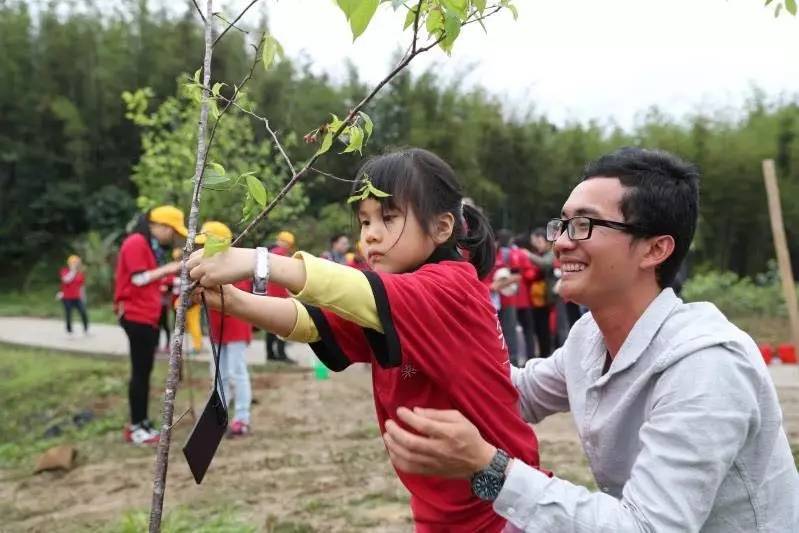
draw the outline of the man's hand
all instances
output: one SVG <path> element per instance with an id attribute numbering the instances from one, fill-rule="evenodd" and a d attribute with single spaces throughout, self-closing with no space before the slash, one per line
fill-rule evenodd
<path id="1" fill-rule="evenodd" d="M 487 467 L 496 453 L 496 448 L 484 440 L 475 426 L 458 411 L 416 408 L 412 411 L 401 406 L 397 411 L 397 417 L 401 422 L 417 431 L 418 435 L 405 430 L 392 420 L 386 421 L 386 432 L 383 437 L 391 459 L 396 468 L 404 472 L 453 478 L 468 478 L 478 471 Z"/>
<path id="2" fill-rule="evenodd" d="M 232 283 L 252 276 L 255 262 L 255 250 L 244 248 L 230 248 L 209 258 L 203 258 L 203 250 L 197 250 L 192 253 L 187 263 L 191 279 L 196 280 L 204 287 L 210 287 Z"/>

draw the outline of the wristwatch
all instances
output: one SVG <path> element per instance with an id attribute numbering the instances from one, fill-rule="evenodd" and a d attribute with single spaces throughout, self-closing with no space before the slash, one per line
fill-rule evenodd
<path id="1" fill-rule="evenodd" d="M 505 480 L 505 471 L 510 460 L 509 455 L 503 450 L 498 448 L 496 453 L 490 463 L 486 468 L 475 473 L 471 479 L 471 489 L 475 496 L 485 501 L 494 501 L 498 496 L 501 490 Z"/>
<path id="2" fill-rule="evenodd" d="M 269 253 L 266 247 L 257 247 L 256 249 L 254 275 L 253 278 L 253 288 L 252 293 L 258 295 L 265 295 L 269 276 Z"/>

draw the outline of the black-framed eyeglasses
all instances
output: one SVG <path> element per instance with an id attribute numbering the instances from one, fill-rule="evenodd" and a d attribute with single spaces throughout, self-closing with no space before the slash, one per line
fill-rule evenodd
<path id="1" fill-rule="evenodd" d="M 546 226 L 546 239 L 550 242 L 555 242 L 565 230 L 570 240 L 585 240 L 590 239 L 594 226 L 601 226 L 629 233 L 636 234 L 643 233 L 643 229 L 638 226 L 621 222 L 611 221 L 582 216 L 577 216 L 565 220 L 559 219 L 551 219 Z"/>

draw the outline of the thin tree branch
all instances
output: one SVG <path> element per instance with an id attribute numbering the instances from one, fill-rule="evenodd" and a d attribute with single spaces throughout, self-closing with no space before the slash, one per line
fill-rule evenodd
<path id="1" fill-rule="evenodd" d="M 204 25 L 206 24 L 206 19 L 199 6 L 196 0 L 192 0 L 197 12 L 201 18 Z"/>
<path id="2" fill-rule="evenodd" d="M 171 431 L 186 415 L 187 414 L 193 411 L 193 407 L 189 407 L 179 416 L 177 420 L 174 421 L 171 426 L 169 426 L 168 430 Z M 191 389 L 191 384 L 189 384 L 189 388 Z"/>
<path id="3" fill-rule="evenodd" d="M 285 161 L 292 175 L 296 174 L 296 170 L 287 153 L 278 138 L 276 133 L 269 125 L 268 119 L 257 114 L 252 111 L 245 108 L 233 100 L 228 99 L 221 95 L 220 98 L 239 110 L 263 123 L 266 130 L 271 136 Z"/>
<path id="4" fill-rule="evenodd" d="M 493 15 L 499 11 L 504 7 L 498 4 L 493 10 L 477 18 L 468 20 L 461 25 L 462 27 L 475 22 L 480 22 Z M 472 13 L 475 14 L 476 12 Z"/>
<path id="5" fill-rule="evenodd" d="M 216 46 L 216 45 L 224 36 L 230 29 L 230 28 L 234 26 L 253 5 L 259 1 L 257 0 L 252 0 L 247 6 L 234 20 L 213 42 L 212 46 Z"/>
<path id="6" fill-rule="evenodd" d="M 348 179 L 339 177 L 327 172 L 326 172 L 314 167 L 310 167 L 310 170 L 319 174 L 338 181 L 342 182 L 351 183 L 355 183 L 361 180 L 356 179 Z"/>
<path id="7" fill-rule="evenodd" d="M 374 98 L 374 96 L 418 55 L 429 50 L 440 43 L 443 39 L 443 35 L 426 47 L 420 48 L 405 58 L 382 80 L 377 84 L 369 94 L 365 97 L 352 109 L 332 136 L 332 141 L 336 140 L 361 109 Z M 292 177 L 273 199 L 247 226 L 230 245 L 236 246 L 260 221 L 264 219 L 306 173 L 322 154 L 316 152 L 299 172 L 295 173 Z"/>
<path id="8" fill-rule="evenodd" d="M 213 15 L 229 25 L 231 27 L 247 35 L 249 34 L 249 31 L 243 29 L 236 26 L 220 14 L 220 13 L 217 12 Z"/>
<path id="9" fill-rule="evenodd" d="M 421 8 L 423 0 L 420 0 L 416 7 L 415 11 L 415 15 L 413 25 L 413 34 L 411 48 L 411 54 L 414 54 L 416 52 L 417 44 L 418 33 L 419 21 L 421 12 Z"/>
<path id="10" fill-rule="evenodd" d="M 240 94 L 241 90 L 249 81 L 252 77 L 259 60 L 258 53 L 263 42 L 263 35 L 256 50 L 255 57 L 246 76 L 242 80 L 235 88 L 232 100 L 222 97 L 227 103 L 216 118 L 211 131 L 203 159 L 203 164 L 201 172 L 203 173 L 207 165 L 208 156 L 210 152 L 210 147 L 214 140 L 216 131 L 221 119 L 227 112 L 231 106 L 235 101 L 236 97 Z M 204 84 L 204 91 L 209 91 L 210 80 Z M 199 202 L 199 190 L 195 189 L 194 192 Z M 203 175 L 202 173 L 199 178 L 202 179 Z"/>
<path id="11" fill-rule="evenodd" d="M 186 260 L 192 251 L 198 223 L 200 195 L 205 159 L 207 155 L 206 134 L 208 119 L 208 105 L 211 95 L 209 89 L 211 75 L 212 43 L 213 35 L 212 0 L 206 0 L 206 11 L 209 16 L 204 18 L 204 36 L 205 46 L 203 64 L 203 97 L 201 102 L 198 126 L 198 135 L 193 198 L 188 221 L 188 232 L 180 274 L 181 294 L 177 311 L 168 367 L 163 406 L 160 437 L 155 459 L 153 489 L 149 528 L 150 533 L 160 533 L 162 519 L 171 437 L 171 430 L 173 426 L 174 405 L 179 379 L 185 328 L 185 317 L 188 300 L 185 289 L 190 285 Z"/>

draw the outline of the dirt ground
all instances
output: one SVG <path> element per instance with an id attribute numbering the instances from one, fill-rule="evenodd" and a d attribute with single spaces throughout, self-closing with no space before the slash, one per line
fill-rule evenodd
<path id="1" fill-rule="evenodd" d="M 202 485 L 195 485 L 180 449 L 192 425 L 188 418 L 177 427 L 172 449 L 165 506 L 167 513 L 180 509 L 205 516 L 227 511 L 256 531 L 289 532 L 331 531 L 407 532 L 411 530 L 407 493 L 394 476 L 378 433 L 371 397 L 371 382 L 368 368 L 353 368 L 326 381 L 316 381 L 310 372 L 254 374 L 253 436 L 239 440 L 224 440 Z M 69 473 L 31 475 L 29 471 L 0 472 L 0 531 L 128 531 L 120 523 L 120 519 L 131 512 L 146 513 L 150 503 L 153 449 L 138 449 L 122 443 L 120 434 L 115 432 L 79 447 L 79 465 Z M 563 477 L 593 486 L 570 416 L 559 414 L 536 427 L 541 443 L 543 465 Z M 786 428 L 794 445 L 799 445 L 799 383 L 779 388 L 786 418 Z M 238 531 L 234 526 L 213 531 Z"/>

